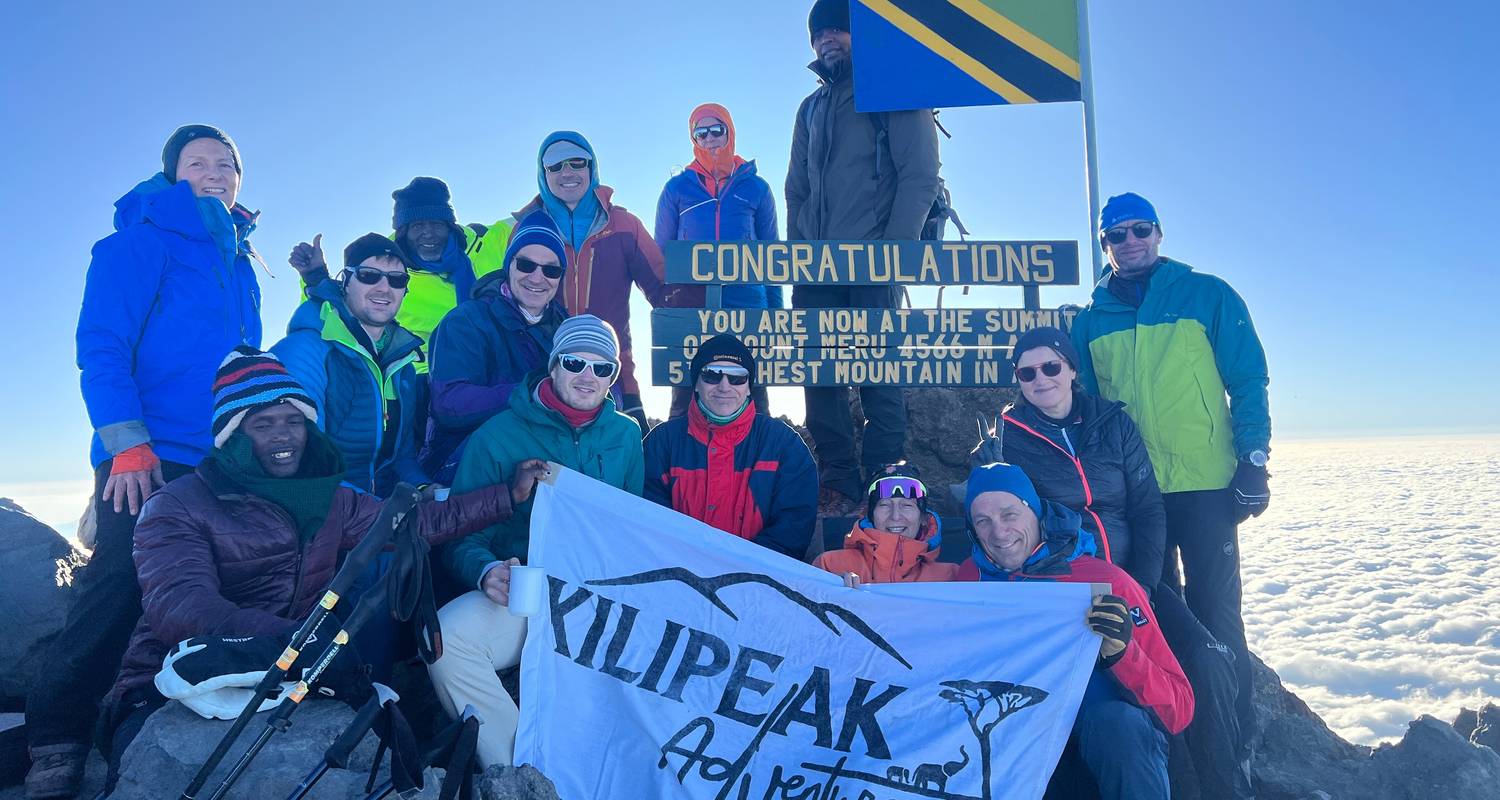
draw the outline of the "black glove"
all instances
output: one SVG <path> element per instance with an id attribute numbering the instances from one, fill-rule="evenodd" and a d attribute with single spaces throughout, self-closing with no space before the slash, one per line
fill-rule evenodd
<path id="1" fill-rule="evenodd" d="M 1240 461 L 1230 484 L 1235 503 L 1235 516 L 1237 524 L 1252 516 L 1258 516 L 1265 511 L 1269 504 L 1268 472 L 1264 466 L 1257 466 L 1245 461 Z"/>
<path id="2" fill-rule="evenodd" d="M 1119 596 L 1107 594 L 1095 598 L 1094 603 L 1087 615 L 1086 621 L 1091 630 L 1103 637 L 1100 649 L 1100 665 L 1107 670 L 1122 658 L 1132 637 L 1134 625 L 1126 601 Z"/>

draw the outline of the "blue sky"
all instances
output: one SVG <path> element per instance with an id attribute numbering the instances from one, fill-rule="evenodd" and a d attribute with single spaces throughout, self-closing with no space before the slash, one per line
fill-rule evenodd
<path id="1" fill-rule="evenodd" d="M 285 255 L 294 243 L 321 231 L 332 254 L 361 232 L 388 230 L 392 191 L 420 173 L 447 179 L 462 220 L 488 222 L 506 215 L 535 194 L 535 145 L 551 130 L 571 127 L 591 137 L 617 201 L 649 220 L 663 182 L 691 157 L 684 117 L 700 101 L 723 102 L 736 116 L 740 149 L 780 193 L 796 104 L 814 85 L 805 25 L 807 2 L 755 3 L 267 3 L 33 4 L 9 17 L 0 38 L 5 179 L 0 186 L 1 254 L 9 280 L 0 297 L 10 376 L 0 400 L 0 482 L 86 477 L 88 425 L 78 393 L 72 341 L 90 245 L 110 231 L 113 200 L 158 168 L 161 144 L 176 125 L 205 120 L 225 127 L 241 146 L 245 168 L 241 202 L 264 213 L 255 240 L 276 274 L 261 277 L 268 346 L 283 329 L 298 295 Z M 1419 11 L 1396 2 L 1219 4 L 1174 0 L 1134 5 L 1096 0 L 1091 10 L 1102 190 L 1140 192 L 1154 201 L 1164 220 L 1164 253 L 1226 278 L 1245 296 L 1269 353 L 1276 435 L 1307 437 L 1499 428 L 1494 317 L 1475 302 L 1500 290 L 1479 238 L 1500 213 L 1491 148 L 1500 119 L 1488 61 L 1500 15 L 1493 4 L 1447 3 Z M 1073 105 L 945 111 L 944 174 L 966 223 L 982 238 L 1088 238 L 1080 108 Z M 944 293 L 948 305 L 1011 305 L 1020 292 Z M 1084 301 L 1087 288 L 1044 290 L 1044 305 Z M 772 401 L 800 414 L 795 391 L 781 390 Z M 646 335 L 646 306 L 636 298 L 636 336 Z M 666 395 L 656 391 L 647 401 L 660 416 Z M 934 303 L 931 290 L 913 297 L 917 307 Z"/>

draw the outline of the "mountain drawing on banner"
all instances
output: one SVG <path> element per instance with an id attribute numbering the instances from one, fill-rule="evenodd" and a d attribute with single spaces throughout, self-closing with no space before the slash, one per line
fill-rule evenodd
<path id="1" fill-rule="evenodd" d="M 1079 101 L 1082 93 L 1077 6 L 1072 2 L 1038 2 L 1034 0 L 852 0 L 851 27 L 856 107 L 861 113 L 964 106 Z"/>
<path id="2" fill-rule="evenodd" d="M 738 617 L 717 594 L 721 589 L 740 584 L 758 584 L 773 589 L 807 611 L 837 636 L 843 634 L 830 618 L 836 617 L 909 670 L 913 667 L 892 645 L 855 614 L 837 605 L 817 602 L 764 574 L 742 572 L 728 573 L 707 579 L 681 567 L 673 567 L 653 570 L 616 578 L 589 580 L 586 585 L 611 586 L 631 586 L 664 582 L 679 582 L 691 588 L 732 619 L 739 621 Z"/>

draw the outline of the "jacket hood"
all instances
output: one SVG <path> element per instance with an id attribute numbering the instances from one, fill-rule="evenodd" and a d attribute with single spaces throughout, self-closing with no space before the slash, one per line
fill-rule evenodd
<path id="1" fill-rule="evenodd" d="M 1044 500 L 1040 525 L 1041 541 L 1036 549 L 1027 559 L 1019 571 L 1012 573 L 995 564 L 985 553 L 976 535 L 972 551 L 972 558 L 978 568 L 982 580 L 989 581 L 1013 580 L 1019 577 L 1065 575 L 1072 571 L 1068 564 L 1081 556 L 1095 556 L 1098 552 L 1093 534 L 1081 528 L 1081 516 L 1060 504 Z"/>
<path id="2" fill-rule="evenodd" d="M 188 181 L 169 182 L 161 172 L 133 187 L 115 202 L 114 226 L 117 231 L 145 222 L 192 239 L 206 241 L 214 239 L 208 219 L 218 221 L 212 227 L 226 231 L 233 229 L 237 246 L 254 230 L 257 215 L 238 204 L 229 211 L 216 199 L 195 197 Z"/>
<path id="3" fill-rule="evenodd" d="M 688 129 L 694 153 L 694 160 L 688 167 L 713 182 L 725 180 L 735 173 L 745 161 L 736 154 L 736 134 L 733 121 L 727 109 L 721 105 L 713 103 L 706 103 L 695 108 L 689 116 Z M 708 117 L 717 118 L 726 126 L 727 141 L 724 147 L 711 151 L 704 148 L 692 136 L 693 129 L 697 126 L 697 121 Z"/>
<path id="4" fill-rule="evenodd" d="M 575 131 L 556 131 L 544 138 L 537 155 L 537 178 L 541 203 L 557 225 L 564 240 L 571 243 L 576 253 L 591 232 L 601 207 L 597 192 L 600 186 L 598 159 L 591 145 L 585 137 Z M 553 194 L 548 184 L 542 158 L 548 147 L 560 141 L 565 141 L 575 144 L 588 153 L 590 161 L 590 180 L 588 188 L 576 208 L 569 210 L 566 205 Z"/>

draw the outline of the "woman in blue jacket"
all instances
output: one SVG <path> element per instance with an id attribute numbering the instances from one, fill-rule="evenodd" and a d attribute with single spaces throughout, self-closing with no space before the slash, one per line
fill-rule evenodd
<path id="1" fill-rule="evenodd" d="M 735 154 L 735 132 L 732 118 L 723 106 L 709 102 L 694 109 L 689 118 L 689 129 L 695 160 L 666 183 L 658 203 L 654 235 L 659 246 L 671 240 L 702 241 L 776 240 L 778 236 L 776 204 L 768 183 L 757 175 L 755 164 Z M 722 288 L 722 305 L 726 308 L 783 308 L 781 286 L 735 285 Z M 669 416 L 674 419 L 686 413 L 692 396 L 692 387 L 675 387 Z M 769 413 L 764 387 L 757 387 L 754 402 L 760 413 Z"/>
<path id="2" fill-rule="evenodd" d="M 27 708 L 46 710 L 27 719 L 33 766 L 27 781 L 30 797 L 74 796 L 81 779 L 97 705 L 116 672 L 129 635 L 140 614 L 140 594 L 131 553 L 135 518 L 147 496 L 158 486 L 192 470 L 211 448 L 212 386 L 217 367 L 231 349 L 240 344 L 261 345 L 260 292 L 251 260 L 260 260 L 248 241 L 257 216 L 236 203 L 243 169 L 237 147 L 225 132 L 209 125 L 187 125 L 174 132 L 163 149 L 162 172 L 135 187 L 115 203 L 114 233 L 94 245 L 75 339 L 83 399 L 94 430 L 91 461 L 95 472 L 96 548 L 76 581 L 67 620 L 45 660 L 50 665 L 28 697 Z"/>

